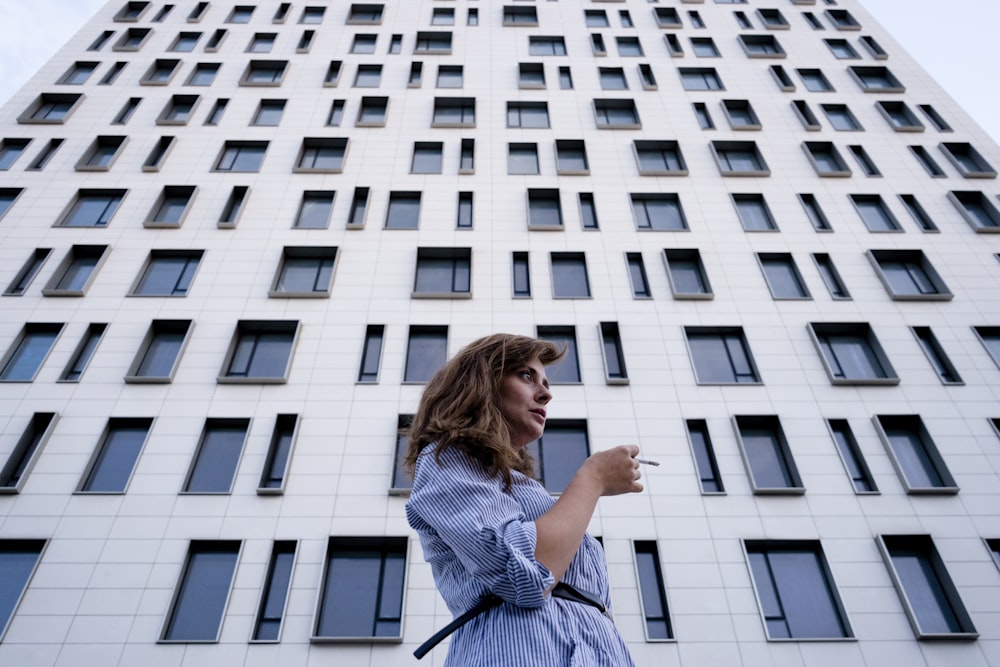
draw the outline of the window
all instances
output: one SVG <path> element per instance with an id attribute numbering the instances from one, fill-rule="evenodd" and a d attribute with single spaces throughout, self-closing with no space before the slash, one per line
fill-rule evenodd
<path id="1" fill-rule="evenodd" d="M 892 300 L 950 300 L 953 296 L 941 278 L 922 251 L 918 250 L 871 250 L 866 253 Z"/>
<path id="2" fill-rule="evenodd" d="M 160 383 L 172 381 L 178 362 L 189 337 L 192 326 L 191 320 L 154 320 L 142 343 L 134 360 L 125 377 L 125 382 Z"/>
<path id="3" fill-rule="evenodd" d="M 430 23 L 433 25 L 454 25 L 455 19 L 454 9 L 450 8 L 442 8 L 438 7 L 433 9 Z"/>
<path id="4" fill-rule="evenodd" d="M 938 493 L 953 494 L 958 493 L 957 483 L 951 475 L 943 459 L 919 415 L 875 415 L 874 422 L 888 454 L 907 493 Z"/>
<path id="5" fill-rule="evenodd" d="M 836 147 L 832 142 L 818 141 L 808 141 L 802 143 L 803 149 L 815 171 L 820 177 L 849 177 L 852 172 Z"/>
<path id="6" fill-rule="evenodd" d="M 934 178 L 944 178 L 946 174 L 923 146 L 916 145 L 907 146 L 927 174 Z"/>
<path id="7" fill-rule="evenodd" d="M 696 102 L 692 104 L 693 110 L 700 129 L 705 130 L 715 129 L 714 123 L 705 103 Z"/>
<path id="8" fill-rule="evenodd" d="M 519 73 L 518 80 L 519 88 L 526 89 L 545 89 L 545 77 L 543 63 L 519 63 Z"/>
<path id="9" fill-rule="evenodd" d="M 60 217 L 57 226 L 74 227 L 103 227 L 108 224 L 126 195 L 126 190 L 101 190 L 81 189 L 67 209 Z"/>
<path id="10" fill-rule="evenodd" d="M 587 427 L 584 421 L 548 419 L 543 437 L 527 445 L 528 451 L 536 463 L 536 472 L 538 480 L 551 494 L 558 494 L 563 492 L 579 467 L 590 454 Z"/>
<path id="11" fill-rule="evenodd" d="M 299 23 L 304 24 L 320 24 L 323 20 L 325 11 L 325 7 L 315 6 L 306 6 L 303 11 L 300 17 Z"/>
<path id="12" fill-rule="evenodd" d="M 36 248 L 29 257 L 29 258 L 15 276 L 4 292 L 4 296 L 19 296 L 23 295 L 48 258 L 51 253 L 51 249 L 47 248 Z"/>
<path id="13" fill-rule="evenodd" d="M 860 448 L 847 420 L 843 419 L 829 419 L 827 422 L 832 438 L 850 479 L 857 494 L 877 494 L 878 490 L 871 472 L 866 463 Z"/>
<path id="14" fill-rule="evenodd" d="M 267 33 L 255 33 L 252 37 L 246 49 L 248 53 L 270 53 L 274 46 L 277 37 L 277 33 L 269 32 Z"/>
<path id="15" fill-rule="evenodd" d="M 355 127 L 377 127 L 385 125 L 387 117 L 388 97 L 366 97 L 362 98 L 359 107 L 358 116 L 355 123 Z M 343 102 L 341 99 L 340 110 L 341 115 L 343 108 Z M 339 121 L 335 124 L 331 118 L 331 125 L 339 125 Z"/>
<path id="16" fill-rule="evenodd" d="M 158 125 L 182 125 L 187 124 L 199 102 L 200 97 L 196 95 L 174 95 L 168 102 L 159 116 L 156 121 Z"/>
<path id="17" fill-rule="evenodd" d="M 380 24 L 382 21 L 384 6 L 383 4 L 352 4 L 349 11 L 346 23 L 351 24 Z"/>
<path id="18" fill-rule="evenodd" d="M 250 423 L 250 419 L 228 419 L 210 418 L 206 420 L 182 493 L 197 494 L 227 494 L 231 492 Z"/>
<path id="19" fill-rule="evenodd" d="M 528 257 L 528 252 L 512 252 L 512 296 L 515 298 L 531 298 L 530 271 Z"/>
<path id="20" fill-rule="evenodd" d="M 199 32 L 180 32 L 167 51 L 178 52 L 191 52 L 195 47 L 202 34 Z"/>
<path id="21" fill-rule="evenodd" d="M 363 228 L 368 208 L 369 188 L 365 187 L 357 187 L 354 192 L 346 226 L 350 229 Z"/>
<path id="22" fill-rule="evenodd" d="M 276 642 L 280 640 L 284 613 L 291 588 L 292 572 L 296 554 L 297 542 L 289 540 L 280 540 L 273 543 L 251 639 L 252 642 Z"/>
<path id="23" fill-rule="evenodd" d="M 765 540 L 748 540 L 744 543 L 759 607 L 768 638 L 772 640 L 789 639 L 797 640 L 851 638 L 853 634 L 819 541 Z"/>
<path id="24" fill-rule="evenodd" d="M 432 127 L 475 127 L 475 98 L 435 98 L 433 112 Z"/>
<path id="25" fill-rule="evenodd" d="M 459 65 L 442 65 L 438 67 L 438 73 L 436 86 L 439 88 L 463 88 L 463 66 Z"/>
<path id="26" fill-rule="evenodd" d="M 160 196 L 148 215 L 147 220 L 143 222 L 144 227 L 178 227 L 182 224 L 192 202 L 196 191 L 196 186 L 165 186 Z"/>
<path id="27" fill-rule="evenodd" d="M 133 22 L 138 20 L 149 7 L 149 2 L 134 0 L 130 0 L 115 14 L 114 19 L 117 22 Z"/>
<path id="28" fill-rule="evenodd" d="M 692 37 L 690 41 L 693 53 L 697 57 L 720 57 L 720 53 L 711 37 Z"/>
<path id="29" fill-rule="evenodd" d="M 1000 540 L 996 539 L 989 539 L 985 540 L 987 547 L 998 567 L 1000 567 Z M 993 421 L 996 427 L 996 420 Z"/>
<path id="30" fill-rule="evenodd" d="M 600 331 L 606 383 L 611 384 L 628 384 L 628 375 L 625 363 L 624 353 L 618 322 L 600 322 Z"/>
<path id="31" fill-rule="evenodd" d="M 748 344 L 740 327 L 685 327 L 685 336 L 698 384 L 760 384 L 760 378 L 752 358 Z"/>
<path id="32" fill-rule="evenodd" d="M 250 125 L 259 126 L 275 126 L 279 125 L 286 104 L 286 100 L 280 99 L 263 99 L 260 102 Z"/>
<path id="33" fill-rule="evenodd" d="M 812 92 L 833 92 L 835 89 L 820 69 L 797 69 L 796 71 L 803 83 L 806 89 Z"/>
<path id="34" fill-rule="evenodd" d="M 529 36 L 529 55 L 536 56 L 544 56 L 548 55 L 565 56 L 567 53 L 564 38 L 556 36 Z"/>
<path id="35" fill-rule="evenodd" d="M 903 230 L 898 221 L 888 208 L 880 195 L 849 195 L 859 215 L 870 232 L 898 232 Z"/>
<path id="36" fill-rule="evenodd" d="M 202 250 L 159 250 L 153 249 L 146 263 L 136 282 L 129 293 L 134 296 L 186 296 L 199 266 L 203 254 Z"/>
<path id="37" fill-rule="evenodd" d="M 651 298 L 652 295 L 641 252 L 630 252 L 626 254 L 626 264 L 634 298 Z"/>
<path id="38" fill-rule="evenodd" d="M 551 258 L 553 298 L 590 298 L 591 294 L 585 257 L 584 253 L 568 252 L 552 252 Z"/>
<path id="39" fill-rule="evenodd" d="M 823 128 L 808 104 L 805 100 L 793 100 L 791 105 L 793 110 L 805 129 L 809 131 L 817 131 Z"/>
<path id="40" fill-rule="evenodd" d="M 507 168 L 507 173 L 514 175 L 536 175 L 540 173 L 537 149 L 537 144 L 533 143 L 508 143 Z"/>
<path id="41" fill-rule="evenodd" d="M 324 566 L 323 578 L 313 635 L 314 639 L 351 639 L 401 638 L 403 597 L 406 589 L 406 569 L 408 537 L 348 537 L 338 536 L 329 538 Z"/>
<path id="42" fill-rule="evenodd" d="M 668 277 L 674 299 L 712 299 L 714 295 L 703 263 L 698 249 L 664 249 L 664 256 Z"/>
<path id="43" fill-rule="evenodd" d="M 654 14 L 657 24 L 661 28 L 682 28 L 683 24 L 677 9 L 670 7 L 658 7 L 654 9 Z"/>
<path id="44" fill-rule="evenodd" d="M 558 189 L 528 189 L 527 197 L 528 209 L 528 229 L 562 229 L 563 223 L 559 193 Z"/>
<path id="45" fill-rule="evenodd" d="M 574 89 L 571 71 L 569 67 L 560 67 L 558 71 L 559 73 L 559 81 L 561 89 Z"/>
<path id="46" fill-rule="evenodd" d="M 374 100 L 383 100 L 381 112 L 377 117 L 380 121 L 373 120 L 371 124 L 376 125 L 384 124 L 387 102 L 387 98 L 377 98 L 363 97 L 359 109 L 358 117 L 355 124 L 359 126 L 364 126 L 367 122 L 365 119 L 369 117 L 370 112 L 375 119 L 374 110 L 370 109 L 370 105 L 374 105 Z M 331 101 L 330 110 L 327 117 L 326 126 L 338 127 L 343 123 L 344 110 L 346 101 L 343 99 L 335 99 Z"/>
<path id="47" fill-rule="evenodd" d="M 409 331 L 403 381 L 409 383 L 427 383 L 437 370 L 446 363 L 447 355 L 447 339 L 448 331 L 446 326 L 419 326 L 411 325 Z"/>
<path id="48" fill-rule="evenodd" d="M 204 16 L 211 3 L 206 0 L 197 3 L 187 17 L 187 21 L 191 23 L 200 21 Z"/>
<path id="49" fill-rule="evenodd" d="M 85 333 L 59 378 L 59 382 L 79 382 L 102 338 L 107 327 L 107 323 L 91 323 Z"/>
<path id="50" fill-rule="evenodd" d="M 287 61 L 279 60 L 251 60 L 243 74 L 240 83 L 241 86 L 280 86 L 287 68 Z"/>
<path id="51" fill-rule="evenodd" d="M 220 67 L 219 63 L 198 63 L 186 82 L 186 85 L 195 86 L 211 86 L 215 79 Z"/>
<path id="52" fill-rule="evenodd" d="M 861 57 L 847 39 L 825 39 L 824 42 L 837 59 L 858 59 Z"/>
<path id="53" fill-rule="evenodd" d="M 702 494 L 724 494 L 725 491 L 706 421 L 701 419 L 688 419 L 686 423 L 686 428 L 694 462 Z"/>
<path id="54" fill-rule="evenodd" d="M 384 341 L 385 325 L 367 325 L 362 352 L 358 378 L 358 383 L 377 383 L 379 379 L 380 365 Z"/>
<path id="55" fill-rule="evenodd" d="M 779 420 L 777 416 L 764 415 L 762 416 L 734 416 L 734 422 L 741 453 L 750 481 L 754 494 L 803 494 L 805 489 L 794 462 L 791 451 Z"/>
<path id="56" fill-rule="evenodd" d="M 111 124 L 120 125 L 128 124 L 127 123 L 138 107 L 142 98 L 129 98 L 115 117 Z"/>
<path id="57" fill-rule="evenodd" d="M 59 93 L 42 93 L 18 118 L 18 123 L 45 124 L 63 124 L 83 100 L 83 95 L 79 94 Z"/>
<path id="58" fill-rule="evenodd" d="M 534 6 L 525 6 L 507 5 L 503 7 L 503 25 L 508 26 L 538 26 L 538 21 L 536 9 Z"/>
<path id="59" fill-rule="evenodd" d="M 795 85 L 790 77 L 781 65 L 770 65 L 769 70 L 780 90 L 784 92 L 791 92 L 796 89 Z"/>
<path id="60" fill-rule="evenodd" d="M 599 222 L 597 217 L 595 200 L 592 193 L 581 192 L 578 196 L 581 220 L 581 227 L 585 230 L 599 230 Z"/>
<path id="61" fill-rule="evenodd" d="M 555 144 L 556 150 L 556 161 L 557 173 L 564 175 L 589 175 L 589 164 L 584 140 L 556 140 Z"/>
<path id="62" fill-rule="evenodd" d="M 353 39 L 350 52 L 354 54 L 373 54 L 376 50 L 377 34 L 356 34 Z"/>
<path id="63" fill-rule="evenodd" d="M 240 320 L 238 324 L 218 382 L 285 383 L 290 369 L 292 352 L 296 342 L 299 326 L 298 320 L 280 321 Z"/>
<path id="64" fill-rule="evenodd" d="M 673 193 L 635 193 L 630 195 L 634 220 L 637 230 L 668 231 L 687 231 L 689 227 L 678 195 Z"/>
<path id="65" fill-rule="evenodd" d="M 452 49 L 452 33 L 448 32 L 433 32 L 419 31 L 417 35 L 414 49 L 414 53 L 433 54 L 450 54 Z"/>
<path id="66" fill-rule="evenodd" d="M 825 253 L 814 253 L 812 257 L 819 273 L 832 298 L 836 300 L 842 299 L 847 300 L 851 298 L 850 294 L 845 285 L 830 256 Z"/>
<path id="67" fill-rule="evenodd" d="M 48 141 L 44 148 L 38 154 L 34 160 L 26 167 L 26 171 L 39 171 L 43 169 L 55 155 L 64 142 L 63 138 L 55 138 Z"/>
<path id="68" fill-rule="evenodd" d="M 103 48 L 114 34 L 114 31 L 107 30 L 101 33 L 87 49 L 89 51 L 97 51 Z"/>
<path id="69" fill-rule="evenodd" d="M 724 90 L 724 86 L 720 77 L 714 68 L 679 68 L 678 70 L 683 88 L 688 91 L 711 90 Z"/>
<path id="70" fill-rule="evenodd" d="M 231 11 L 226 20 L 227 23 L 244 24 L 249 22 L 251 18 L 255 8 L 254 6 L 240 5 L 236 5 Z"/>
<path id="71" fill-rule="evenodd" d="M 233 582 L 242 542 L 236 541 L 209 541 L 197 540 L 190 543 L 184 565 L 175 589 L 174 596 L 161 639 L 165 642 L 217 642 Z"/>
<path id="72" fill-rule="evenodd" d="M 507 102 L 507 127 L 516 128 L 549 128 L 549 123 L 548 107 L 546 102 Z"/>
<path id="73" fill-rule="evenodd" d="M 757 10 L 757 14 L 762 24 L 768 29 L 776 30 L 779 29 L 789 29 L 790 25 L 779 9 L 762 9 Z"/>
<path id="74" fill-rule="evenodd" d="M 757 258 L 772 296 L 775 299 L 810 299 L 811 296 L 797 267 L 790 253 L 757 253 Z"/>
<path id="75" fill-rule="evenodd" d="M 829 9 L 824 12 L 831 24 L 838 30 L 860 30 L 861 25 L 847 9 Z"/>
<path id="76" fill-rule="evenodd" d="M 1000 367 L 1000 327 L 980 326 L 972 328 L 989 355 L 997 366 Z"/>
<path id="77" fill-rule="evenodd" d="M 538 326 L 537 331 L 537 336 L 554 344 L 560 349 L 565 349 L 565 355 L 559 360 L 546 368 L 549 381 L 555 384 L 575 384 L 581 382 L 581 377 L 578 350 L 574 326 Z"/>
<path id="78" fill-rule="evenodd" d="M 642 612 L 645 623 L 644 629 L 647 641 L 668 640 L 673 639 L 673 631 L 669 615 L 667 599 L 656 541 L 635 540 L 633 544 Z"/>
<path id="79" fill-rule="evenodd" d="M 778 231 L 778 227 L 762 194 L 732 194 L 731 197 L 744 231 L 753 232 Z"/>
<path id="80" fill-rule="evenodd" d="M 25 481 L 53 430 L 57 419 L 56 413 L 48 412 L 35 412 L 11 452 L 6 462 L 0 470 L 0 494 L 17 493 L 22 489 Z M 2 557 L 0 555 L 0 571 L 7 576 Z M 5 605 L 0 607 L 0 620 L 6 621 L 3 615 Z M 8 599 L 0 588 L 0 601 Z M 3 632 L 3 623 L 0 623 L 0 637 Z M 4 542 L 0 541 L 0 549 Z"/>
<path id="81" fill-rule="evenodd" d="M 471 248 L 424 248 L 417 249 L 417 256 L 413 297 L 471 297 Z"/>
<path id="82" fill-rule="evenodd" d="M 851 112 L 847 105 L 841 104 L 823 104 L 821 106 L 831 125 L 836 131 L 857 131 L 864 129 Z"/>
<path id="83" fill-rule="evenodd" d="M 331 173 L 342 173 L 349 140 L 345 138 L 305 138 L 293 171 L 297 173 L 306 172 Z"/>
<path id="84" fill-rule="evenodd" d="M 99 80 L 99 85 L 111 85 L 116 81 L 127 65 L 127 62 L 119 61 L 110 66 L 103 77 Z"/>
<path id="85" fill-rule="evenodd" d="M 748 100 L 723 100 L 721 104 L 725 113 L 730 126 L 734 130 L 757 130 L 761 129 L 761 123 Z"/>
<path id="86" fill-rule="evenodd" d="M 417 192 L 390 192 L 389 201 L 385 223 L 385 229 L 417 229 L 419 224 L 421 193 Z"/>
<path id="87" fill-rule="evenodd" d="M 964 383 L 957 370 L 950 360 L 939 342 L 930 327 L 922 326 L 912 326 L 910 328 L 942 383 L 959 385 Z"/>
<path id="88" fill-rule="evenodd" d="M 628 86 L 623 69 L 619 67 L 598 67 L 599 80 L 601 88 L 607 90 L 623 90 L 628 89 Z"/>
<path id="89" fill-rule="evenodd" d="M 402 34 L 392 34 L 390 40 L 390 44 L 387 52 L 392 55 L 397 55 L 401 53 L 402 49 L 402 41 L 403 37 Z"/>
<path id="90" fill-rule="evenodd" d="M 20 195 L 23 190 L 19 188 L 0 188 L 0 219 L 4 218 L 3 217 Z"/>
<path id="91" fill-rule="evenodd" d="M 669 175 L 683 176 L 688 174 L 687 167 L 677 141 L 634 140 L 633 145 L 634 151 L 640 175 L 649 176 L 665 176 Z"/>
<path id="92" fill-rule="evenodd" d="M 905 93 L 905 87 L 892 73 L 888 68 L 881 66 L 852 66 L 848 68 L 848 72 L 864 92 L 881 93 Z"/>
<path id="93" fill-rule="evenodd" d="M 440 174 L 442 169 L 442 160 L 443 142 L 415 142 L 414 145 L 410 172 L 414 174 Z"/>
<path id="94" fill-rule="evenodd" d="M 624 57 L 639 57 L 645 55 L 638 37 L 616 37 L 616 43 L 618 55 Z"/>
<path id="95" fill-rule="evenodd" d="M 918 105 L 918 107 L 936 129 L 941 132 L 951 132 L 952 128 L 936 110 L 932 105 L 926 104 Z"/>
<path id="96" fill-rule="evenodd" d="M 257 491 L 261 495 L 281 493 L 284 489 L 287 478 L 287 472 L 297 432 L 299 417 L 295 414 L 277 414 Z"/>
<path id="97" fill-rule="evenodd" d="M 150 28 L 130 28 L 124 32 L 112 48 L 113 51 L 138 51 L 152 32 Z"/>
<path id="98" fill-rule="evenodd" d="M 749 58 L 783 58 L 787 55 L 774 35 L 744 35 L 739 36 L 740 43 L 744 51 Z"/>
<path id="99" fill-rule="evenodd" d="M 881 535 L 878 539 L 879 546 L 906 614 L 916 637 L 923 639 L 972 639 L 978 636 L 971 618 L 965 608 L 930 535 Z"/>
<path id="100" fill-rule="evenodd" d="M 217 223 L 218 228 L 234 228 L 245 206 L 244 206 L 248 198 L 249 186 L 234 186 L 230 192 Z"/>
<path id="101" fill-rule="evenodd" d="M 598 129 L 641 129 L 641 124 L 637 109 L 633 100 L 629 99 L 594 99 L 595 122 Z"/>
<path id="102" fill-rule="evenodd" d="M 865 175 L 871 177 L 877 177 L 882 175 L 871 157 L 862 145 L 849 145 L 848 148 L 852 154 Z"/>
<path id="103" fill-rule="evenodd" d="M 4 138 L 0 143 L 0 170 L 8 170 L 14 164 L 30 143 L 32 139 Z"/>
<path id="104" fill-rule="evenodd" d="M 733 11 L 733 16 L 740 29 L 752 29 L 753 25 L 745 13 L 741 11 Z M 746 4 L 744 0 L 723 0 L 720 2 L 717 0 L 717 4 Z"/>
<path id="105" fill-rule="evenodd" d="M 988 197 L 980 191 L 951 191 L 948 195 L 949 199 L 970 226 L 977 232 L 989 232 L 993 233 L 1000 232 L 1000 213 Z"/>
<path id="106" fill-rule="evenodd" d="M 205 52 L 217 52 L 228 34 L 228 30 L 223 28 L 215 30 L 209 38 L 205 46 Z"/>
<path id="107" fill-rule="evenodd" d="M 45 547 L 45 540 L 11 539 L 0 539 L 0 570 L 4 576 L 0 578 L 0 638 L 4 634 L 16 610 L 31 579 Z"/>
<path id="108" fill-rule="evenodd" d="M 939 146 L 941 151 L 963 177 L 968 178 L 996 178 L 997 173 L 994 169 L 971 144 L 962 142 L 942 142 Z"/>
<path id="109" fill-rule="evenodd" d="M 98 62 L 88 62 L 76 61 L 58 81 L 59 84 L 70 85 L 83 85 L 96 69 L 99 64 Z"/>
<path id="110" fill-rule="evenodd" d="M 42 291 L 43 296 L 83 296 L 88 288 L 108 253 L 108 246 L 102 245 L 73 245 L 66 256 Z"/>
<path id="111" fill-rule="evenodd" d="M 229 100 L 225 98 L 219 98 L 215 103 L 203 123 L 207 126 L 215 126 L 219 124 L 227 107 Z M 266 146 L 266 142 L 255 142 L 258 143 L 264 143 Z"/>
<path id="112" fill-rule="evenodd" d="M 917 224 L 921 231 L 925 232 L 936 232 L 940 231 L 915 196 L 910 194 L 902 194 L 898 197 L 910 215 Z"/>
<path id="113" fill-rule="evenodd" d="M 888 58 L 888 54 L 873 36 L 864 35 L 859 38 L 859 41 L 872 56 L 877 60 L 884 60 Z"/>
<path id="114" fill-rule="evenodd" d="M 268 146 L 268 141 L 226 141 L 215 167 L 215 171 L 238 172 L 259 172 L 263 160 Z"/>
<path id="115" fill-rule="evenodd" d="M 717 165 L 723 176 L 770 176 L 770 170 L 755 143 L 751 141 L 712 141 L 711 148 Z"/>
<path id="116" fill-rule="evenodd" d="M 291 5 L 289 1 L 280 3 L 273 16 L 272 23 L 283 23 L 287 18 Z"/>
<path id="117" fill-rule="evenodd" d="M 77 490 L 78 493 L 110 494 L 122 494 L 126 492 L 137 462 L 146 442 L 153 423 L 153 418 L 110 418 L 107 423 L 101 438 Z"/>
<path id="118" fill-rule="evenodd" d="M 810 334 L 824 363 L 824 367 L 833 385 L 894 385 L 899 383 L 899 379 L 869 323 L 809 323 Z"/>
<path id="119" fill-rule="evenodd" d="M 269 292 L 270 297 L 329 297 L 337 249 L 333 246 L 307 246 L 305 247 L 284 247 L 282 254 L 282 258 L 274 281 Z"/>

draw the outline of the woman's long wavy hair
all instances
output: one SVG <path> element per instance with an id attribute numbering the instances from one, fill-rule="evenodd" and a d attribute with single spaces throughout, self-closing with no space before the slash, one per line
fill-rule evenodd
<path id="1" fill-rule="evenodd" d="M 412 475 L 418 455 L 429 445 L 437 443 L 436 458 L 450 447 L 464 452 L 480 464 L 489 477 L 501 476 L 506 488 L 510 487 L 514 470 L 533 477 L 535 464 L 525 448 L 512 448 L 510 428 L 500 409 L 500 391 L 504 378 L 537 358 L 544 366 L 556 361 L 566 353 L 551 342 L 525 336 L 506 334 L 494 334 L 472 342 L 461 350 L 436 373 L 426 387 L 408 433 L 408 451 L 404 464 Z"/>

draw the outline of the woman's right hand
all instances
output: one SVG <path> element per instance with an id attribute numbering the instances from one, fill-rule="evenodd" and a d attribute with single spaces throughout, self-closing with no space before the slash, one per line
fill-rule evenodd
<path id="1" fill-rule="evenodd" d="M 592 476 L 601 490 L 600 496 L 608 496 L 639 492 L 643 490 L 643 486 L 639 481 L 641 476 L 640 465 L 635 459 L 640 449 L 635 445 L 622 445 L 598 452 L 590 456 L 584 463 L 579 472 Z"/>

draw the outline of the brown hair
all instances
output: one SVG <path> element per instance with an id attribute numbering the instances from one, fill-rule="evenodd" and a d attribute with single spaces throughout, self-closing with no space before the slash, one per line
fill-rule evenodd
<path id="1" fill-rule="evenodd" d="M 495 334 L 475 340 L 462 349 L 435 374 L 426 387 L 408 433 L 408 450 L 404 465 L 412 473 L 418 456 L 427 445 L 437 444 L 436 459 L 440 461 L 440 453 L 451 447 L 463 451 L 480 464 L 490 477 L 501 476 L 508 489 L 512 481 L 511 471 L 516 470 L 530 476 L 534 474 L 534 463 L 524 448 L 516 449 L 510 446 L 511 436 L 509 426 L 499 409 L 499 393 L 503 379 L 536 358 L 545 366 L 556 361 L 566 353 L 551 342 L 529 337 L 509 334 Z"/>

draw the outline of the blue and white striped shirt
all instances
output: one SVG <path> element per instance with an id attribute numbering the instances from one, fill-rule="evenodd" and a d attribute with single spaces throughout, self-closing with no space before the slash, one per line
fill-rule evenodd
<path id="1" fill-rule="evenodd" d="M 633 665 L 626 646 L 610 619 L 594 607 L 544 595 L 555 580 L 547 568 L 535 559 L 536 529 L 534 521 L 556 502 L 538 482 L 514 471 L 510 492 L 504 490 L 501 477 L 491 478 L 467 455 L 451 448 L 442 454 L 439 466 L 430 446 L 418 457 L 411 495 L 406 507 L 408 523 L 418 532 L 426 560 L 431 564 L 437 588 L 455 617 L 470 608 L 489 591 L 503 598 L 504 603 L 476 617 L 452 635 L 445 667 L 627 667 Z M 610 610 L 609 589 L 604 551 L 594 538 L 587 534 L 563 578 L 566 583 L 599 596 Z"/>

